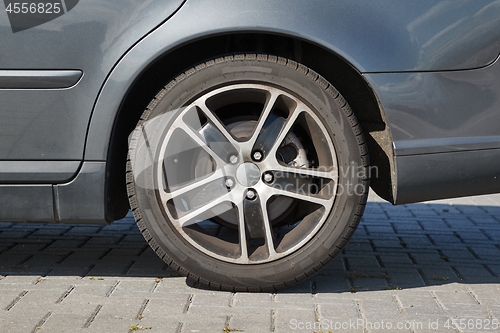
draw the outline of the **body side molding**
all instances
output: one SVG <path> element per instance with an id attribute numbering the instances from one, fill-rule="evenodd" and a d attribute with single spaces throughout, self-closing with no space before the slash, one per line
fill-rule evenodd
<path id="1" fill-rule="evenodd" d="M 83 76 L 83 72 L 80 70 L 0 70 L 0 89 L 59 89 L 70 88 L 76 85 L 80 81 Z"/>
<path id="2" fill-rule="evenodd" d="M 62 182 L 69 181 L 76 173 L 81 163 L 80 161 L 22 161 L 0 161 L 0 183 L 34 183 L 41 182 L 45 183 L 52 182 Z"/>

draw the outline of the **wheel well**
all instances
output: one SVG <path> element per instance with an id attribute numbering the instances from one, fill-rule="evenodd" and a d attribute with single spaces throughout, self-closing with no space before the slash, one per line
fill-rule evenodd
<path id="1" fill-rule="evenodd" d="M 170 80 L 183 71 L 207 59 L 229 53 L 263 53 L 276 55 L 297 61 L 314 70 L 323 76 L 339 90 L 353 110 L 363 129 L 368 145 L 371 164 L 371 186 L 381 196 L 391 202 L 394 170 L 392 141 L 385 117 L 375 95 L 360 73 L 341 57 L 323 48 L 309 42 L 284 36 L 259 33 L 239 33 L 235 34 L 219 35 L 194 41 L 176 48 L 158 58 L 137 78 L 122 102 L 113 130 L 108 154 L 107 173 L 107 195 L 108 201 L 107 216 L 110 221 L 124 217 L 129 208 L 125 180 L 125 164 L 127 153 L 128 136 L 134 129 L 142 113 L 153 98 Z"/>

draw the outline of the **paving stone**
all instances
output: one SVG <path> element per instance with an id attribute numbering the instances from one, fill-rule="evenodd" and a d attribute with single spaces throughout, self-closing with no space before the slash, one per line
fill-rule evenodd
<path id="1" fill-rule="evenodd" d="M 99 277 L 95 277 L 94 280 L 88 280 L 85 278 L 77 281 L 73 284 L 75 288 L 64 298 L 69 301 L 77 301 L 80 299 L 96 299 L 108 297 L 111 293 L 113 289 L 119 281 L 114 279 L 103 278 Z"/>
<path id="2" fill-rule="evenodd" d="M 281 294 L 277 294 L 274 300 L 273 304 L 273 308 L 277 309 L 300 310 L 307 310 L 313 308 L 314 300 L 313 295 L 309 294 L 283 293 Z"/>
<path id="3" fill-rule="evenodd" d="M 129 213 L 126 218 L 108 226 L 0 223 L 0 328 L 8 327 L 9 332 L 127 332 L 133 327 L 142 327 L 144 332 L 220 332 L 231 329 L 240 329 L 246 332 L 328 332 L 326 324 L 341 324 L 361 320 L 370 333 L 388 331 L 366 324 L 383 322 L 423 324 L 414 332 L 451 332 L 443 326 L 448 319 L 483 320 L 500 317 L 500 196 L 485 196 L 395 207 L 370 194 L 371 199 L 357 231 L 343 253 L 312 278 L 286 290 L 275 293 L 231 293 L 195 288 L 175 271 L 167 267 L 148 246 Z M 358 328 L 331 329 L 343 332 L 364 332 L 362 326 Z M 299 325 L 309 325 L 312 329 L 298 329 Z M 439 326 L 435 330 L 428 325 L 437 322 Z M 478 332 L 464 328 L 461 332 Z M 297 330 L 290 328 L 295 322 Z"/>
<path id="4" fill-rule="evenodd" d="M 70 230 L 66 232 L 66 235 L 76 235 L 80 236 L 84 235 L 85 236 L 93 236 L 103 227 L 99 226 L 75 226 L 70 229 Z"/>
<path id="5" fill-rule="evenodd" d="M 126 274 L 131 267 L 133 265 L 134 261 L 127 257 L 121 257 L 120 259 L 112 262 L 107 262 L 103 261 L 96 264 L 87 274 L 91 276 L 108 275 L 112 275 L 117 274 L 122 275 Z"/>
<path id="6" fill-rule="evenodd" d="M 380 233 L 386 235 L 390 235 L 394 233 L 394 230 L 391 225 L 385 225 L 381 226 L 377 225 L 372 226 L 368 225 L 366 228 L 366 229 L 369 235 L 374 234 Z"/>
<path id="7" fill-rule="evenodd" d="M 349 291 L 350 285 L 348 280 L 345 276 L 343 272 L 333 273 L 324 272 L 320 272 L 314 277 L 315 287 L 315 291 L 318 293 L 329 293 L 344 292 Z"/>
<path id="8" fill-rule="evenodd" d="M 438 290 L 434 292 L 441 302 L 446 308 L 451 309 L 459 305 L 467 307 L 472 311 L 474 307 L 478 306 L 480 304 L 471 295 L 471 293 L 466 291 L 467 290 L 443 291 Z"/>
<path id="9" fill-rule="evenodd" d="M 475 265 L 473 266 L 459 266 L 455 267 L 455 268 L 464 280 L 470 283 L 499 283 L 500 279 L 497 277 L 493 277 L 490 272 L 487 271 L 484 266 Z"/>
<path id="10" fill-rule="evenodd" d="M 289 293 L 308 294 L 310 294 L 312 291 L 312 281 L 314 280 L 307 280 L 292 286 L 286 290 Z"/>
<path id="11" fill-rule="evenodd" d="M 225 314 L 214 313 L 214 311 L 207 309 L 206 313 L 204 317 L 198 316 L 190 316 L 184 319 L 185 321 L 182 327 L 182 331 L 187 332 L 222 332 L 226 325 L 227 315 Z"/>
<path id="12" fill-rule="evenodd" d="M 400 220 L 391 220 L 391 225 L 398 233 L 405 232 L 410 232 L 413 234 L 416 232 L 421 232 L 422 228 L 420 224 L 416 221 L 404 219 Z"/>
<path id="13" fill-rule="evenodd" d="M 427 291 L 417 292 L 411 292 L 407 290 L 403 290 L 401 293 L 397 293 L 398 298 L 402 305 L 402 307 L 407 314 L 411 316 L 420 315 L 427 315 L 432 316 L 441 314 L 441 315 L 445 313 L 445 310 L 441 307 L 438 304 L 435 297 L 431 293 Z"/>
<path id="14" fill-rule="evenodd" d="M 457 205 L 456 208 L 457 209 L 464 214 L 471 215 L 485 215 L 487 212 L 480 207 L 469 205 Z"/>
<path id="15" fill-rule="evenodd" d="M 238 329 L 246 333 L 254 333 L 271 332 L 271 318 L 272 310 L 265 308 L 253 308 L 251 309 L 246 309 L 232 312 L 232 315 L 228 323 L 228 328 L 233 330 L 236 333 Z M 255 320 L 255 318 L 262 318 L 262 320 Z"/>
<path id="16" fill-rule="evenodd" d="M 414 235 L 401 235 L 400 240 L 401 238 L 400 244 L 404 244 L 404 247 L 408 249 L 413 250 L 417 249 L 421 251 L 413 251 L 416 253 L 424 253 L 428 250 L 435 248 L 435 246 L 427 236 L 423 235 L 418 235 L 412 234 Z"/>
<path id="17" fill-rule="evenodd" d="M 103 245 L 107 245 L 108 246 L 118 244 L 120 241 L 124 236 L 112 237 L 108 236 L 106 237 L 92 237 L 86 244 L 87 247 L 94 246 L 98 247 Z"/>
<path id="18" fill-rule="evenodd" d="M 61 239 L 57 240 L 49 246 L 49 248 L 56 249 L 73 249 L 77 248 L 81 246 L 85 243 L 85 239 L 73 239 L 69 237 L 65 239 Z"/>
<path id="19" fill-rule="evenodd" d="M 384 249 L 388 248 L 392 249 L 393 248 L 398 249 L 402 249 L 403 247 L 401 244 L 401 240 L 395 237 L 391 238 L 385 238 L 381 239 L 379 238 L 377 239 L 372 237 L 371 242 L 376 249 L 380 251 L 384 250 Z"/>
<path id="20" fill-rule="evenodd" d="M 123 298 L 118 302 L 120 303 L 110 304 L 97 305 L 96 309 L 99 309 L 96 314 L 94 319 L 88 324 L 88 328 L 95 332 L 123 332 L 128 331 L 130 327 L 135 325 L 138 321 L 136 317 L 142 305 L 143 301 L 142 299 L 130 298 Z M 92 317 L 88 317 L 86 324 L 88 321 Z"/>
<path id="21" fill-rule="evenodd" d="M 185 314 L 187 313 L 189 308 L 188 305 L 190 301 L 190 295 L 163 295 L 163 298 L 156 298 L 148 299 L 147 304 L 143 313 L 143 317 L 148 320 L 152 322 L 156 320 L 160 317 L 166 317 L 170 319 L 176 319 L 176 321 Z"/>
<path id="22" fill-rule="evenodd" d="M 416 263 L 416 264 L 424 266 L 427 265 L 439 265 L 446 261 L 443 259 L 444 254 L 443 255 L 438 252 L 438 250 L 432 250 L 428 252 L 422 252 L 422 253 L 415 251 L 413 251 L 409 253 L 413 259 Z"/>
<path id="23" fill-rule="evenodd" d="M 295 331 L 299 332 L 303 332 L 305 331 L 310 332 L 315 330 L 315 328 L 319 328 L 319 324 L 315 313 L 314 307 L 311 306 L 310 309 L 296 310 L 279 309 L 275 311 L 274 316 L 274 324 L 276 332 L 291 332 Z"/>
<path id="24" fill-rule="evenodd" d="M 3 230 L 0 234 L 0 239 L 11 239 L 24 238 L 31 234 L 31 231 L 17 230 L 13 227 L 6 230 Z"/>
<path id="25" fill-rule="evenodd" d="M 352 252 L 353 253 L 357 252 L 366 253 L 372 252 L 372 246 L 364 241 L 365 242 L 356 241 L 352 241 L 350 242 L 349 242 L 344 251 L 348 254 Z"/>
<path id="26" fill-rule="evenodd" d="M 233 304 L 233 308 L 251 308 L 258 307 L 269 309 L 273 308 L 274 305 L 273 296 L 272 294 L 264 293 L 236 293 L 234 297 Z"/>
<path id="27" fill-rule="evenodd" d="M 441 219 L 418 219 L 418 222 L 424 231 L 433 230 L 437 229 L 440 230 L 448 230 L 449 228 L 448 224 L 446 224 L 445 220 Z"/>
<path id="28" fill-rule="evenodd" d="M 191 308 L 193 311 L 197 308 L 204 308 L 208 307 L 211 308 L 215 307 L 228 308 L 231 304 L 231 300 L 233 296 L 230 292 L 214 292 L 210 293 L 197 295 L 193 296 Z"/>
<path id="29" fill-rule="evenodd" d="M 396 264 L 394 265 L 403 264 L 408 264 L 413 265 L 412 261 L 410 259 L 406 253 L 400 253 L 398 254 L 380 254 L 379 257 L 381 261 L 384 265 L 385 266 L 389 264 Z"/>
<path id="30" fill-rule="evenodd" d="M 44 322 L 42 327 L 36 331 L 38 333 L 68 332 L 84 332 L 88 331 L 88 328 L 82 328 L 86 323 L 88 319 L 89 315 L 95 309 L 81 307 L 74 310 L 65 309 L 58 312 L 51 313 L 50 317 Z"/>
<path id="31" fill-rule="evenodd" d="M 471 244 L 472 243 L 480 243 L 489 242 L 489 240 L 480 230 L 474 231 L 469 229 L 467 230 L 459 230 L 457 231 L 457 235 L 459 235 L 461 240 L 465 243 Z"/>
<path id="32" fill-rule="evenodd" d="M 10 254 L 9 252 L 5 252 L 2 254 L 0 254 L 0 272 L 4 270 L 12 268 L 16 268 L 16 266 L 20 266 L 27 260 L 31 257 L 31 254 L 27 253 L 21 254 Z"/>
<path id="33" fill-rule="evenodd" d="M 2 287 L 6 288 L 0 284 L 0 295 L 1 293 L 0 302 L 0 311 L 7 311 L 6 309 L 10 306 L 12 305 L 13 301 L 23 293 L 25 292 L 25 290 L 17 289 L 3 289 Z"/>
<path id="34" fill-rule="evenodd" d="M 373 268 L 381 268 L 379 263 L 374 255 L 372 256 L 356 257 L 352 256 L 347 259 L 348 264 L 349 262 L 349 267 L 351 271 L 362 271 Z"/>
<path id="35" fill-rule="evenodd" d="M 414 269 L 399 271 L 388 269 L 388 275 L 390 278 L 387 282 L 388 286 L 387 287 L 388 290 L 401 288 L 403 289 L 420 287 L 426 285 L 422 277 L 418 272 L 418 271 Z"/>
<path id="36" fill-rule="evenodd" d="M 499 257 L 500 259 L 500 249 L 493 245 L 485 244 L 487 245 L 472 245 L 470 246 L 470 250 L 471 250 L 481 258 L 484 259 L 490 258 L 498 260 Z"/>

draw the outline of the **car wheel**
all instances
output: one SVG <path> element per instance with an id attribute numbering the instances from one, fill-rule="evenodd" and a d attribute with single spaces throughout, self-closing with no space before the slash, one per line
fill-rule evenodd
<path id="1" fill-rule="evenodd" d="M 361 128 L 347 103 L 335 88 L 314 71 L 294 61 L 270 55 L 247 54 L 222 57 L 202 63 L 188 70 L 166 85 L 150 103 L 130 137 L 127 167 L 127 185 L 131 208 L 140 230 L 149 244 L 166 263 L 196 283 L 218 289 L 237 291 L 253 291 L 276 290 L 304 280 L 316 273 L 341 251 L 355 231 L 365 206 L 368 188 L 368 155 Z"/>

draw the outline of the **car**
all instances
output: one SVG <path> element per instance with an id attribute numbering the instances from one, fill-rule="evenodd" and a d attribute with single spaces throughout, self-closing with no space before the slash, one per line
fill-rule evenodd
<path id="1" fill-rule="evenodd" d="M 397 204 L 500 192 L 500 0 L 345 1 L 331 0 L 252 0 L 149 0 L 145 1 L 103 0 L 5 0 L 5 10 L 0 13 L 0 220 L 14 222 L 109 224 L 132 212 L 146 241 L 168 265 L 200 286 L 229 291 L 271 291 L 291 286 L 317 273 L 343 250 L 362 218 L 370 186 L 382 199 Z"/>

